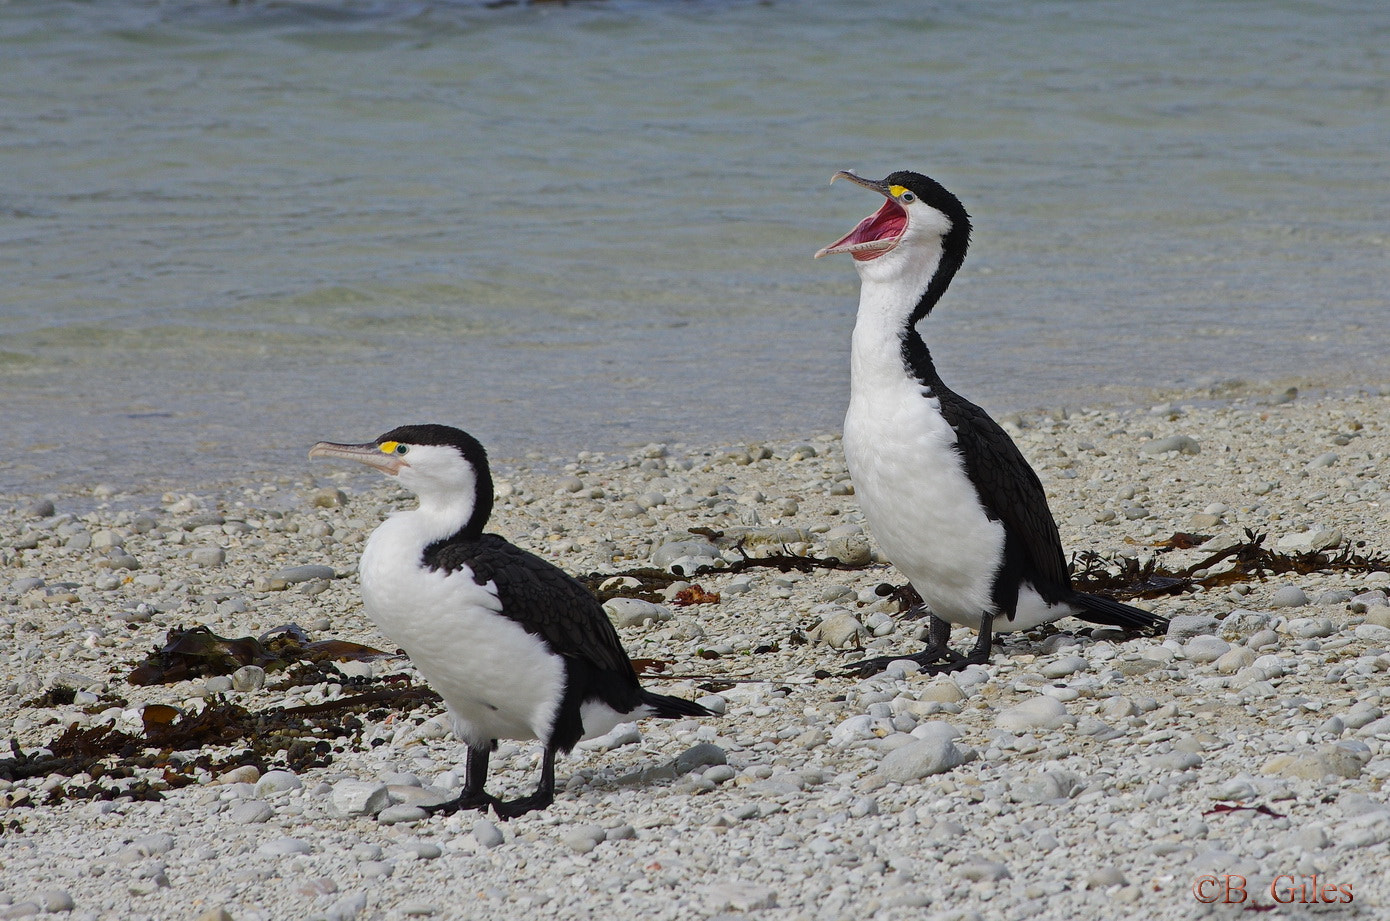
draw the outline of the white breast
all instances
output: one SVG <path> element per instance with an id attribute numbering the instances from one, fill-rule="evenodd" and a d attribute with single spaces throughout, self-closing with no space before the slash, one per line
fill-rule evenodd
<path id="1" fill-rule="evenodd" d="M 452 716 L 457 736 L 479 746 L 494 738 L 548 738 L 564 684 L 564 663 L 539 638 L 500 614 L 501 607 L 494 584 L 478 585 L 467 568 L 448 574 L 426 571 L 420 563 L 422 551 L 433 540 L 424 521 L 415 518 L 417 512 L 401 512 L 388 519 L 370 536 L 358 568 L 366 611 L 383 633 L 405 650 L 431 687 L 441 695 Z"/>
<path id="2" fill-rule="evenodd" d="M 844 431 L 844 450 L 859 502 L 873 535 L 886 556 L 905 575 L 937 616 L 957 624 L 978 628 L 982 612 L 992 608 L 991 587 L 1002 557 L 1005 531 L 1000 523 L 989 519 L 979 503 L 956 450 L 954 433 L 941 415 L 937 399 L 924 396 L 922 387 L 903 373 L 896 383 L 870 387 L 854 385 Z"/>

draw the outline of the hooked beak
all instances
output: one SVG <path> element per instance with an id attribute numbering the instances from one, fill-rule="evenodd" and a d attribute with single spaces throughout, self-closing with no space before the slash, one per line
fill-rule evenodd
<path id="1" fill-rule="evenodd" d="M 383 453 L 377 443 L 345 444 L 326 442 L 319 442 L 310 449 L 308 455 L 310 459 L 322 457 L 347 459 L 358 462 L 392 476 L 398 474 L 407 464 L 405 460 L 395 455 Z"/>
<path id="2" fill-rule="evenodd" d="M 894 248 L 907 228 L 908 220 L 907 212 L 893 197 L 885 181 L 866 180 L 849 171 L 842 170 L 835 173 L 831 182 L 844 178 L 860 186 L 875 191 L 884 196 L 885 201 L 878 211 L 862 220 L 850 233 L 815 253 L 814 258 L 848 252 L 858 261 L 867 261 L 878 257 Z"/>

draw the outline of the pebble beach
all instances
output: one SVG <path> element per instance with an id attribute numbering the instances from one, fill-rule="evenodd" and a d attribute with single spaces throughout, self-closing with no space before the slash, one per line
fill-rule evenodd
<path id="1" fill-rule="evenodd" d="M 1066 549 L 1108 572 L 1153 562 L 1193 580 L 1182 592 L 1133 601 L 1172 620 L 1167 637 L 1133 637 L 1068 619 L 1034 632 L 1004 635 L 989 665 L 932 677 L 903 662 L 865 680 L 843 674 L 859 658 L 919 650 L 925 621 L 902 615 L 888 588 L 903 583 L 866 533 L 835 433 L 741 445 L 653 444 L 623 453 L 497 464 L 492 530 L 601 586 L 630 656 L 648 661 L 647 687 L 703 702 L 717 717 L 623 725 L 559 761 L 555 805 L 506 823 L 477 812 L 432 816 L 425 808 L 458 795 L 464 754 L 433 701 L 351 710 L 352 730 L 323 735 L 321 765 L 287 757 L 238 758 L 247 742 L 155 754 L 174 766 L 118 772 L 32 772 L 64 732 L 148 734 L 154 706 L 177 722 L 228 702 L 252 712 L 329 706 L 366 691 L 420 683 L 407 659 L 390 655 L 328 664 L 311 684 L 267 666 L 138 686 L 128 676 L 176 628 L 202 625 L 223 638 L 257 637 L 294 623 L 312 640 L 340 640 L 393 651 L 362 613 L 354 567 L 367 537 L 384 516 L 411 500 L 394 485 L 359 472 L 287 457 L 280 481 L 146 497 L 97 483 L 67 493 L 0 500 L 0 730 L 14 749 L 0 785 L 0 918 L 237 920 L 463 918 L 1061 919 L 1115 917 L 1190 919 L 1260 909 L 1272 917 L 1383 918 L 1389 911 L 1390 805 L 1384 785 L 1390 774 L 1390 571 L 1390 391 L 1310 396 L 1274 392 L 1230 401 L 1204 393 L 1142 408 L 1019 413 L 1001 419 L 1044 480 Z M 1289 559 L 1321 552 L 1328 564 L 1311 570 L 1223 580 L 1233 558 L 1190 570 L 1253 535 Z M 535 785 L 539 745 L 504 741 L 492 761 L 491 791 L 513 797 Z M 848 563 L 849 568 L 756 565 L 769 556 Z M 953 645 L 967 649 L 974 635 L 957 629 Z"/>

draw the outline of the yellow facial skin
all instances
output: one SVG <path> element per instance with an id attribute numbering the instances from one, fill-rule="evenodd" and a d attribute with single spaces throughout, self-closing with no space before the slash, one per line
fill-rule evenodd
<path id="1" fill-rule="evenodd" d="M 400 443 L 393 441 L 382 442 L 378 447 L 380 451 L 386 454 L 394 454 Z"/>
<path id="2" fill-rule="evenodd" d="M 889 190 L 893 197 L 899 198 L 907 191 L 906 187 L 899 185 L 891 185 Z"/>

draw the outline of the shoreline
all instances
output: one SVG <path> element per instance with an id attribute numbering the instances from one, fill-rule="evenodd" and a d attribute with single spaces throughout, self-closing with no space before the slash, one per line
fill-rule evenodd
<path id="1" fill-rule="evenodd" d="M 277 466 L 257 468 L 266 460 L 259 454 L 246 471 L 232 476 L 214 475 L 193 481 L 183 477 L 152 483 L 121 482 L 119 478 L 63 473 L 47 484 L 26 476 L 24 484 L 0 494 L 0 503 L 21 504 L 27 497 L 67 503 L 69 512 L 84 513 L 100 508 L 129 509 L 160 504 L 168 493 L 197 497 L 203 501 L 232 501 L 247 490 L 275 484 L 280 489 L 292 488 L 316 475 L 316 468 L 304 461 L 296 444 L 277 451 Z M 980 403 L 996 419 L 1029 419 L 1064 413 L 1104 412 L 1123 416 L 1147 411 L 1155 405 L 1168 404 L 1199 409 L 1217 409 L 1286 402 L 1291 391 L 1301 401 L 1323 401 L 1390 394 L 1390 385 L 1315 383 L 1299 376 L 1272 380 L 1223 379 L 1193 387 L 1180 386 L 1133 388 L 1107 399 L 1103 390 L 1096 394 L 1102 398 L 1090 405 L 1063 399 L 1019 409 L 1001 409 L 988 400 Z M 574 462 L 577 456 L 622 457 L 654 441 L 686 452 L 721 451 L 742 443 L 771 443 L 839 436 L 839 407 L 835 426 L 798 432 L 764 432 L 755 436 L 710 439 L 702 442 L 681 438 L 636 440 L 607 446 L 529 447 L 484 442 L 494 467 L 504 472 L 553 473 Z M 39 456 L 61 446 L 47 443 L 38 446 Z M 449 424 L 460 425 L 458 419 L 439 419 Z M 314 440 L 306 435 L 304 452 Z M 348 438 L 357 436 L 339 433 L 335 437 Z"/>
<path id="2" fill-rule="evenodd" d="M 581 747 L 557 764 L 558 800 L 549 810 L 505 824 L 473 814 L 426 818 L 411 810 L 458 786 L 462 752 L 428 702 L 358 714 L 360 733 L 332 737 L 333 763 L 291 771 L 270 752 L 261 768 L 209 770 L 158 800 L 83 798 L 81 779 L 1 781 L 0 918 L 67 904 L 78 917 L 382 918 L 507 917 L 543 909 L 562 919 L 617 912 L 675 919 L 737 913 L 771 919 L 859 917 L 892 909 L 930 918 L 1099 916 L 1117 901 L 1148 918 L 1190 918 L 1204 911 L 1192 888 L 1199 876 L 1239 873 L 1265 904 L 1282 875 L 1353 886 L 1349 916 L 1373 916 L 1390 903 L 1382 868 L 1390 839 L 1389 774 L 1390 573 L 1330 566 L 1136 602 L 1176 621 L 1168 638 L 1126 639 L 1073 622 L 1005 638 L 988 666 L 934 679 L 899 668 L 860 682 L 839 672 L 861 656 L 920 649 L 912 623 L 875 589 L 904 581 L 890 568 L 701 574 L 695 581 L 720 602 L 628 610 L 619 631 L 631 656 L 666 661 L 674 678 L 646 680 L 665 694 L 719 699 L 721 718 L 647 723 Z M 0 512 L 0 633 L 9 641 L 0 732 L 30 753 L 69 725 L 141 732 L 140 707 L 159 702 L 191 714 L 224 698 L 252 711 L 339 701 L 358 683 L 414 673 L 400 658 L 342 665 L 342 679 L 228 690 L 216 677 L 137 687 L 124 678 L 172 627 L 203 624 L 224 637 L 256 635 L 294 621 L 318 638 L 384 645 L 360 611 L 354 569 L 365 535 L 402 500 L 399 490 L 360 472 L 304 463 L 303 475 L 125 507 L 118 491 L 75 514 L 62 494 L 51 513 L 22 497 Z M 1250 528 L 1286 554 L 1345 546 L 1381 560 L 1390 552 L 1390 396 L 1365 393 L 1293 400 L 1011 414 L 1002 420 L 1044 480 L 1067 552 L 1189 568 Z M 738 556 L 687 527 L 743 537 L 745 550 L 815 557 L 871 554 L 834 434 L 720 448 L 654 444 L 631 452 L 503 464 L 490 528 L 577 575 Z M 533 782 L 536 745 L 503 743 L 492 783 L 511 792 Z M 1189 550 L 1154 546 L 1178 531 L 1208 538 Z M 380 792 L 373 808 L 353 799 L 354 783 Z M 242 744 L 205 747 L 225 765 Z M 59 685 L 83 697 L 35 703 Z M 160 783 L 160 770 L 138 768 L 130 781 Z"/>

